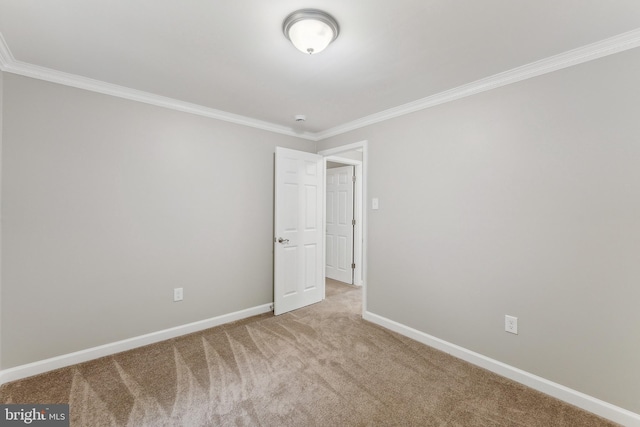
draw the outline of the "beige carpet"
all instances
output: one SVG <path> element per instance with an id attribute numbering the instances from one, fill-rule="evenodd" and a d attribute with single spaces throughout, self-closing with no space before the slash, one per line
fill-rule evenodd
<path id="1" fill-rule="evenodd" d="M 0 400 L 4 403 L 70 403 L 72 426 L 398 426 L 608 426 L 612 423 L 362 320 L 360 289 L 328 281 L 327 301 L 280 316 L 264 315 L 4 385 L 0 389 Z"/>

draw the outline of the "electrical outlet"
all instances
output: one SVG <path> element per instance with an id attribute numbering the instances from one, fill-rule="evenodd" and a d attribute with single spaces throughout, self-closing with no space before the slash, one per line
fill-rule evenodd
<path id="1" fill-rule="evenodd" d="M 183 288 L 179 287 L 181 288 L 174 288 L 174 292 L 173 294 L 174 298 L 174 302 L 181 301 L 183 300 Z"/>
<path id="2" fill-rule="evenodd" d="M 513 316 L 507 315 L 505 315 L 505 331 L 510 333 L 517 334 L 518 334 L 518 318 Z"/>

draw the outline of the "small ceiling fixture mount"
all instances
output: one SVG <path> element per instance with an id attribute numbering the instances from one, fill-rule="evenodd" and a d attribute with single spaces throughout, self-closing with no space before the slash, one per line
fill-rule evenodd
<path id="1" fill-rule="evenodd" d="M 339 31 L 339 26 L 335 18 L 323 11 L 315 9 L 302 9 L 292 13 L 286 17 L 283 23 L 283 30 L 284 34 L 292 43 L 297 49 L 306 54 L 316 54 L 323 50 L 338 37 Z"/>

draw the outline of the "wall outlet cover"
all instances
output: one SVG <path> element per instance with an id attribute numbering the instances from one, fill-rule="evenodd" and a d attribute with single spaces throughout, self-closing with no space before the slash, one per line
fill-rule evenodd
<path id="1" fill-rule="evenodd" d="M 518 318 L 513 316 L 507 315 L 505 315 L 505 331 L 510 333 L 517 334 L 518 334 Z"/>

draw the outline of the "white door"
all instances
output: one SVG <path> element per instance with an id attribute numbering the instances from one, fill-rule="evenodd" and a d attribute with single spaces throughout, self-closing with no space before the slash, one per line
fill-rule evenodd
<path id="1" fill-rule="evenodd" d="M 347 283 L 353 284 L 353 272 L 352 265 L 353 261 L 354 203 L 354 185 L 353 181 L 354 171 L 353 165 L 335 168 L 327 169 L 326 175 L 326 264 L 325 271 L 326 277 Z"/>
<path id="2" fill-rule="evenodd" d="M 276 147 L 275 160 L 275 228 L 274 251 L 274 313 L 277 315 L 321 301 L 324 297 L 324 273 L 323 266 L 324 240 L 322 235 L 323 217 L 323 163 L 320 155 Z"/>

